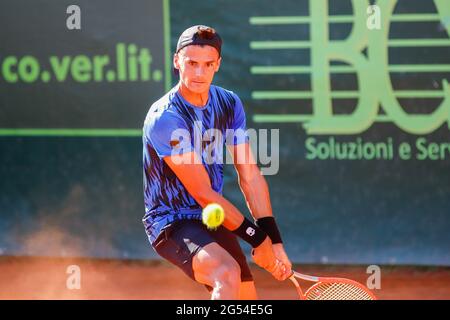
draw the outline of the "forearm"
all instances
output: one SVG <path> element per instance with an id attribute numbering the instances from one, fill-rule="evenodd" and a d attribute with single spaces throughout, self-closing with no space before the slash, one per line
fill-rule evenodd
<path id="1" fill-rule="evenodd" d="M 258 219 L 263 217 L 272 216 L 272 211 L 269 192 L 268 185 L 264 177 L 258 172 L 248 179 L 239 178 L 239 184 L 246 201 L 249 209 L 254 219 Z"/>
<path id="2" fill-rule="evenodd" d="M 260 173 L 259 170 L 254 170 L 251 179 L 240 179 L 240 185 L 248 206 L 258 226 L 259 227 L 268 234 L 273 244 L 282 244 L 282 239 L 278 227 L 273 216 L 270 200 L 268 185 L 264 178 Z"/>

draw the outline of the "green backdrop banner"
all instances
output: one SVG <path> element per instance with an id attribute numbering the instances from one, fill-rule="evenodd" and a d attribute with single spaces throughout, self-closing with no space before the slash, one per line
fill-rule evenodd
<path id="1" fill-rule="evenodd" d="M 215 27 L 224 40 L 222 66 L 213 83 L 238 93 L 243 101 L 249 129 L 279 129 L 279 148 L 271 148 L 275 173 L 267 176 L 273 207 L 292 261 L 304 263 L 333 263 L 450 265 L 450 15 L 450 3 L 446 0 L 351 0 L 257 1 L 218 0 L 202 2 L 188 2 L 179 0 L 93 1 L 20 0 L 1 2 L 0 102 L 0 253 L 18 255 L 83 256 L 125 258 L 149 258 L 157 256 L 148 244 L 141 220 L 143 215 L 141 127 L 149 106 L 179 80 L 171 72 L 172 55 L 179 34 L 190 25 L 205 24 Z M 226 165 L 224 196 L 249 215 L 232 166 Z M 78 21 L 81 29 L 69 28 Z"/>

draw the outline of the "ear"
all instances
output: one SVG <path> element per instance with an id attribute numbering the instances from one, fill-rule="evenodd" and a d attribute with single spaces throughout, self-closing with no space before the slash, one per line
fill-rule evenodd
<path id="1" fill-rule="evenodd" d="M 179 70 L 180 67 L 179 62 L 179 56 L 176 52 L 173 57 L 173 64 L 175 68 Z"/>
<path id="2" fill-rule="evenodd" d="M 216 67 L 215 72 L 218 72 L 220 67 L 221 61 L 222 58 L 220 56 L 219 59 L 218 59 Z"/>

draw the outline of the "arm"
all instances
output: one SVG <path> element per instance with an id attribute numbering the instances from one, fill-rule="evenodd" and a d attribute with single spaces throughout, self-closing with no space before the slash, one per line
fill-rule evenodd
<path id="1" fill-rule="evenodd" d="M 248 205 L 250 211 L 255 220 L 266 217 L 273 217 L 268 186 L 264 177 L 262 176 L 254 158 L 249 143 L 243 143 L 227 147 L 233 156 L 234 163 L 238 176 L 239 185 Z M 292 265 L 284 249 L 282 242 L 273 244 L 273 249 L 277 259 L 281 261 L 286 268 L 283 275 L 285 278 L 290 276 Z"/>
<path id="2" fill-rule="evenodd" d="M 218 193 L 212 189 L 209 177 L 203 165 L 194 152 L 189 152 L 178 157 L 176 160 L 171 156 L 163 158 L 164 160 L 180 180 L 183 184 L 191 196 L 196 200 L 199 205 L 203 208 L 210 203 L 216 203 L 222 206 L 222 207 L 226 213 L 225 218 L 223 223 L 224 227 L 231 231 L 235 230 L 240 226 L 244 219 L 244 217 L 235 206 Z M 183 165 L 179 163 L 183 161 Z"/>
<path id="3" fill-rule="evenodd" d="M 262 176 L 254 158 L 250 147 L 248 143 L 238 144 L 239 145 L 228 146 L 229 151 L 233 156 L 234 164 L 238 177 L 238 182 L 245 199 L 250 212 L 254 218 L 256 220 L 263 217 L 273 216 L 268 187 L 267 183 L 264 177 Z"/>
<path id="4" fill-rule="evenodd" d="M 233 232 L 240 228 L 244 221 L 244 217 L 237 208 L 222 196 L 213 190 L 211 186 L 209 177 L 205 169 L 199 160 L 195 152 L 189 152 L 184 154 L 176 156 L 170 156 L 164 157 L 164 160 L 182 183 L 191 195 L 203 208 L 210 203 L 217 203 L 224 208 L 225 213 L 224 227 Z M 277 260 L 274 254 L 270 238 L 266 236 L 264 232 L 260 231 L 265 237 L 263 242 L 254 248 L 255 254 L 254 259 L 256 264 L 273 274 L 277 279 L 282 280 L 280 275 L 282 274 L 281 265 Z M 253 225 L 257 230 L 257 227 Z"/>

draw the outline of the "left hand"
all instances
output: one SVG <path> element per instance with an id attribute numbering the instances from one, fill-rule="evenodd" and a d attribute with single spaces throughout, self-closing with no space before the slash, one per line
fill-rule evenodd
<path id="1" fill-rule="evenodd" d="M 281 275 L 281 279 L 284 280 L 290 277 L 292 273 L 292 264 L 287 255 L 285 251 L 282 243 L 277 243 L 279 244 L 273 244 L 272 247 L 276 258 L 282 263 L 283 267 L 282 273 Z"/>

